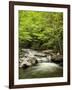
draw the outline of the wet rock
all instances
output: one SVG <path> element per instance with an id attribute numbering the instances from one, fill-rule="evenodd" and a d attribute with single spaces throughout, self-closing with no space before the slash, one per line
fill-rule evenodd
<path id="1" fill-rule="evenodd" d="M 53 53 L 53 50 L 46 50 L 42 51 L 43 53 L 48 54 Z"/>
<path id="2" fill-rule="evenodd" d="M 42 53 L 36 53 L 35 56 L 40 57 L 46 57 L 46 54 Z"/>
<path id="3" fill-rule="evenodd" d="M 27 64 L 23 64 L 22 68 L 25 69 L 29 67 Z"/>
<path id="4" fill-rule="evenodd" d="M 23 57 L 20 57 L 19 64 L 19 66 L 24 68 L 29 67 L 38 63 L 49 62 L 56 62 L 54 63 L 59 62 L 57 63 L 63 62 L 63 56 L 60 55 L 53 52 L 53 50 L 48 50 L 38 51 L 30 49 L 22 49 L 22 51 Z"/>
<path id="5" fill-rule="evenodd" d="M 22 68 L 20 67 L 24 67 L 24 65 L 29 66 L 31 66 L 31 63 L 27 61 L 29 59 L 25 58 L 23 58 L 22 57 L 23 61 L 21 61 L 19 65 L 21 65 L 18 67 Z"/>
<path id="6" fill-rule="evenodd" d="M 52 61 L 55 62 L 60 62 L 58 63 L 63 62 L 63 55 L 57 55 L 53 57 L 52 56 Z"/>
<path id="7" fill-rule="evenodd" d="M 24 57 L 20 59 L 20 67 L 28 67 L 34 65 L 38 63 L 37 59 L 34 57 L 26 57 L 28 58 Z"/>
<path id="8" fill-rule="evenodd" d="M 58 57 L 57 55 L 55 60 L 58 61 L 63 61 L 63 56 L 62 55 L 58 55 Z"/>

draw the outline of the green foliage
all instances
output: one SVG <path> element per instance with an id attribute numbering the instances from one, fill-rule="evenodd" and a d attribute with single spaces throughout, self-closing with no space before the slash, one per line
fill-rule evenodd
<path id="1" fill-rule="evenodd" d="M 56 12 L 42 12 L 32 11 L 28 11 L 20 10 L 19 13 L 19 44 L 20 48 L 29 48 L 41 50 L 44 49 L 54 49 L 55 51 L 59 51 L 61 54 L 63 50 L 63 44 L 62 46 L 63 42 L 63 13 L 59 12 L 60 13 Z"/>

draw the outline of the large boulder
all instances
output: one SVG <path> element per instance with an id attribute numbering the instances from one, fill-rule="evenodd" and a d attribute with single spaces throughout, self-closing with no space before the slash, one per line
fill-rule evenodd
<path id="1" fill-rule="evenodd" d="M 37 59 L 34 57 L 24 57 L 20 59 L 19 67 L 21 68 L 21 67 L 25 68 L 36 64 L 38 63 Z"/>
<path id="2" fill-rule="evenodd" d="M 63 62 L 63 55 L 55 55 L 57 56 L 53 56 L 52 59 L 53 62 L 59 62 L 57 63 Z"/>

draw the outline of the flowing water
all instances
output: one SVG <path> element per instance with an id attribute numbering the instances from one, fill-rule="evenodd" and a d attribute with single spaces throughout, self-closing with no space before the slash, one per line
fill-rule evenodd
<path id="1" fill-rule="evenodd" d="M 25 69 L 21 68 L 19 70 L 19 79 L 23 79 L 32 78 L 44 78 L 57 77 L 62 77 L 63 75 L 63 67 L 62 67 L 57 64 L 53 63 L 49 62 L 51 63 L 45 62 L 41 63 L 39 63 L 33 66 L 29 67 Z"/>

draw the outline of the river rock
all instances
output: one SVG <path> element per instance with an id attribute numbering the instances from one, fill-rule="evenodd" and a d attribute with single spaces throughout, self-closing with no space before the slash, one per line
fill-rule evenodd
<path id="1" fill-rule="evenodd" d="M 43 53 L 48 54 L 53 53 L 53 50 L 46 50 L 42 51 Z"/>
<path id="2" fill-rule="evenodd" d="M 24 68 L 37 64 L 38 63 L 37 59 L 34 57 L 26 57 L 28 58 L 24 57 L 20 59 L 20 68 L 23 67 L 23 68 L 26 67 Z"/>
<path id="3" fill-rule="evenodd" d="M 45 57 L 47 55 L 43 53 L 36 53 L 35 56 L 40 57 Z"/>
<path id="4" fill-rule="evenodd" d="M 61 55 L 57 55 L 56 60 L 57 61 L 63 61 L 63 56 Z"/>
<path id="5" fill-rule="evenodd" d="M 57 55 L 53 57 L 52 56 L 52 61 L 55 62 L 60 62 L 58 63 L 63 62 L 63 55 Z"/>

